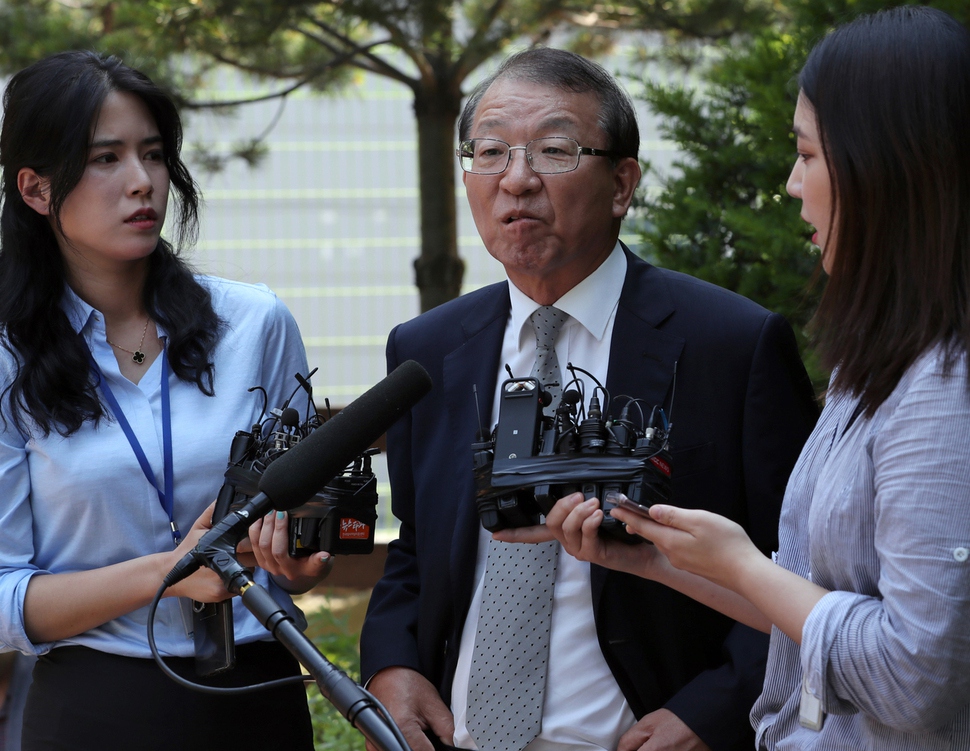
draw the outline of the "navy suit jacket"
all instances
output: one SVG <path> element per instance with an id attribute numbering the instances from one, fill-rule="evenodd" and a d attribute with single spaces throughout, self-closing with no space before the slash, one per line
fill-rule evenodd
<path id="1" fill-rule="evenodd" d="M 706 509 L 739 521 L 762 551 L 776 550 L 779 509 L 789 474 L 819 412 L 790 328 L 784 319 L 739 296 L 688 276 L 654 267 L 627 252 L 628 267 L 613 330 L 607 385 L 610 394 L 639 396 L 648 405 L 669 404 L 677 362 L 676 393 L 672 414 L 672 504 Z M 393 329 L 386 351 L 389 369 L 410 358 L 424 365 L 435 382 L 432 391 L 387 433 L 393 511 L 401 522 L 400 538 L 389 546 L 385 574 L 373 591 L 361 638 L 362 677 L 366 680 L 384 667 L 405 666 L 429 678 L 448 705 L 461 632 L 472 594 L 479 526 L 474 500 L 471 446 L 479 426 L 472 386 L 477 385 L 483 423 L 488 427 L 504 332 L 510 308 L 507 284 L 499 283 L 458 298 Z M 714 749 L 751 749 L 754 741 L 747 714 L 761 690 L 768 638 L 654 582 L 593 566 L 591 576 L 594 615 L 600 645 L 609 667 L 637 717 L 662 707 L 670 709 Z"/>

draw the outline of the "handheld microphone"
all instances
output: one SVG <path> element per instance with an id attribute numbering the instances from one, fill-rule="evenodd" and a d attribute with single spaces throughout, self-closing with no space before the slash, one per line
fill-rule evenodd
<path id="1" fill-rule="evenodd" d="M 236 546 L 254 522 L 272 510 L 290 510 L 307 502 L 424 396 L 433 386 L 430 376 L 420 364 L 412 360 L 403 363 L 381 381 L 268 466 L 258 482 L 259 492 L 242 507 L 217 522 L 164 578 L 165 585 L 169 587 L 184 579 L 200 567 L 209 563 L 228 564 L 235 574 L 246 570 L 230 561 Z"/>

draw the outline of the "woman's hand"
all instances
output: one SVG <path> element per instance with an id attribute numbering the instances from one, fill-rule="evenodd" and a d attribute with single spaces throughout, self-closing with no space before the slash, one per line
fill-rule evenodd
<path id="1" fill-rule="evenodd" d="M 211 527 L 213 504 L 201 514 L 175 551 L 153 553 L 95 569 L 30 577 L 24 601 L 24 627 L 29 639 L 35 643 L 53 642 L 78 635 L 150 603 L 169 571 L 196 546 L 199 540 Z M 207 568 L 202 568 L 164 592 L 164 597 L 182 596 L 205 602 L 224 601 L 231 596 L 218 575 Z"/>
<path id="2" fill-rule="evenodd" d="M 576 493 L 558 500 L 547 516 L 545 525 L 503 530 L 494 534 L 493 538 L 509 542 L 536 542 L 554 537 L 563 545 L 564 550 L 578 559 L 659 582 L 758 630 L 770 632 L 774 616 L 790 636 L 800 630 L 806 607 L 810 609 L 824 591 L 771 563 L 754 545 L 740 526 L 727 519 L 708 512 L 681 509 L 668 506 L 650 507 L 651 519 L 617 507 L 610 511 L 611 516 L 627 525 L 627 533 L 639 535 L 657 544 L 632 545 L 598 535 L 604 516 L 597 499 L 584 500 L 583 494 Z M 790 608 L 790 599 L 784 593 L 790 591 L 797 592 L 799 600 L 794 608 Z M 744 578 L 750 584 L 746 589 L 738 584 Z M 775 607 L 765 608 L 764 600 Z M 811 588 L 807 593 L 801 585 Z"/>
<path id="3" fill-rule="evenodd" d="M 333 564 L 333 558 L 328 552 L 322 551 L 306 557 L 295 558 L 288 554 L 288 538 L 289 516 L 283 511 L 270 513 L 254 523 L 249 530 L 249 539 L 241 541 L 236 551 L 243 553 L 251 551 L 257 565 L 272 575 L 278 584 L 291 593 L 301 593 L 307 591 L 328 575 Z"/>
<path id="4" fill-rule="evenodd" d="M 742 527 L 729 519 L 707 511 L 679 508 L 667 505 L 655 505 L 650 508 L 650 520 L 625 509 L 617 509 L 611 512 L 612 516 L 626 524 L 628 529 L 652 542 L 674 567 L 700 576 L 729 589 L 736 590 L 741 574 L 749 564 L 764 562 L 764 556 L 751 541 Z"/>
<path id="5" fill-rule="evenodd" d="M 653 542 L 682 577 L 672 577 L 666 584 L 742 622 L 766 632 L 774 625 L 800 645 L 805 621 L 813 608 L 828 591 L 774 563 L 753 544 L 742 527 L 727 518 L 705 511 L 679 508 L 667 505 L 655 505 L 649 508 L 650 519 L 619 508 L 610 514 L 627 524 L 627 528 Z M 699 586 L 697 582 L 706 582 L 715 589 Z"/>
<path id="6" fill-rule="evenodd" d="M 222 601 L 232 597 L 221 578 L 217 573 L 203 566 L 187 578 L 166 590 L 164 597 L 180 596 L 188 597 L 197 601 L 210 603 Z M 212 526 L 212 518 L 215 502 L 213 502 L 196 520 L 179 545 L 168 557 L 171 563 L 162 574 L 163 576 L 197 545 L 199 540 Z"/>

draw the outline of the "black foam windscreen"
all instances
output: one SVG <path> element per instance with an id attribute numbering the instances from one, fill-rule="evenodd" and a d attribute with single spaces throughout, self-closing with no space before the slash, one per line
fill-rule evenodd
<path id="1" fill-rule="evenodd" d="M 260 479 L 259 490 L 271 499 L 274 508 L 281 510 L 292 509 L 307 502 L 352 461 L 376 441 L 398 419 L 424 396 L 432 387 L 431 378 L 423 367 L 412 359 L 401 364 L 390 374 L 268 466 Z"/>
<path id="2" fill-rule="evenodd" d="M 300 413 L 295 409 L 291 407 L 286 407 L 281 411 L 280 418 L 281 424 L 285 427 L 297 427 L 300 423 Z"/>

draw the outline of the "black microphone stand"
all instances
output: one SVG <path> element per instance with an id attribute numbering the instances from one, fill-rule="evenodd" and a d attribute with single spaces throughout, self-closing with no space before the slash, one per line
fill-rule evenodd
<path id="1" fill-rule="evenodd" d="M 299 662 L 309 672 L 325 698 L 375 747 L 383 751 L 411 751 L 393 720 L 376 699 L 342 671 L 327 660 L 308 637 L 297 627 L 293 620 L 263 587 L 254 581 L 249 571 L 240 565 L 235 558 L 232 543 L 225 542 L 193 550 L 192 555 L 197 561 L 219 574 L 230 592 L 240 595 L 244 605 Z"/>

